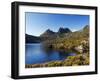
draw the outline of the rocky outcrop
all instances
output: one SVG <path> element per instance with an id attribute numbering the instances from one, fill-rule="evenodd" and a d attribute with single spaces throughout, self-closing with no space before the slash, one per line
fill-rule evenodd
<path id="1" fill-rule="evenodd" d="M 80 53 L 83 53 L 83 47 L 84 46 L 80 45 L 74 48 L 75 50 L 76 51 Z"/>
<path id="2" fill-rule="evenodd" d="M 61 34 L 66 33 L 70 33 L 72 31 L 68 28 L 61 28 L 63 27 L 59 28 L 58 33 Z"/>
<path id="3" fill-rule="evenodd" d="M 47 37 L 52 36 L 56 33 L 52 31 L 53 30 L 47 29 L 44 33 L 39 36 L 42 37 Z"/>

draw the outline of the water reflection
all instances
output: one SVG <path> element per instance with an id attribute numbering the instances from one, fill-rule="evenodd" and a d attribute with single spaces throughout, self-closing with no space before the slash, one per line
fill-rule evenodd
<path id="1" fill-rule="evenodd" d="M 77 55 L 75 53 L 63 51 L 51 50 L 45 50 L 42 45 L 43 44 L 37 43 L 39 44 L 26 44 L 26 48 L 25 61 L 26 64 L 37 64 L 51 61 L 59 60 L 63 60 L 69 56 Z"/>

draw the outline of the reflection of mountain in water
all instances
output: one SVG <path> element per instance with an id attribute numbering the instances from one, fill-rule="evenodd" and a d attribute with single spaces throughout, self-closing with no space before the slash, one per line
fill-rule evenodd
<path id="1" fill-rule="evenodd" d="M 34 44 L 26 44 L 26 52 L 25 59 L 26 57 L 25 62 L 27 64 L 38 64 L 47 62 L 59 60 L 63 60 L 67 58 L 68 56 L 72 56 L 77 55 L 75 53 L 71 53 L 63 52 L 64 51 L 60 52 L 62 51 L 57 51 L 51 50 L 47 51 L 43 48 L 42 44 L 38 43 Z"/>

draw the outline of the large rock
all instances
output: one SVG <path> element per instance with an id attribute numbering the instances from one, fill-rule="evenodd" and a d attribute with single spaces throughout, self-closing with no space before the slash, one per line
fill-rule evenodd
<path id="1" fill-rule="evenodd" d="M 83 47 L 84 46 L 80 45 L 74 48 L 74 49 L 79 52 L 82 53 L 83 53 Z"/>

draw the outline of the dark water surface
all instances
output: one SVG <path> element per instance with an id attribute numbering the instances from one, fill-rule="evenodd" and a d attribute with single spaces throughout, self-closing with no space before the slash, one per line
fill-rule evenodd
<path id="1" fill-rule="evenodd" d="M 26 48 L 25 51 L 26 49 L 25 60 L 25 64 L 37 64 L 51 61 L 59 60 L 63 60 L 69 56 L 77 55 L 74 53 L 69 53 L 65 52 L 61 51 L 63 52 L 59 51 L 61 52 L 52 50 L 48 51 L 44 50 L 43 46 L 41 45 L 43 44 L 37 43 L 35 44 L 26 44 Z"/>

